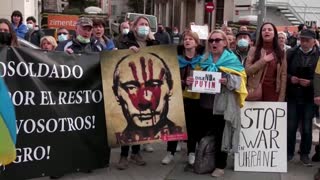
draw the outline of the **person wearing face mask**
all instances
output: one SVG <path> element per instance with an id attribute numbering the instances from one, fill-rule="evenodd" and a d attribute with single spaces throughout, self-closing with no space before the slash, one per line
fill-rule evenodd
<path id="1" fill-rule="evenodd" d="M 182 38 L 182 36 L 179 32 L 179 29 L 177 27 L 173 27 L 172 36 L 171 40 L 172 38 L 172 44 L 179 45 Z"/>
<path id="2" fill-rule="evenodd" d="M 11 46 L 18 47 L 19 45 L 18 43 L 16 34 L 14 30 L 11 25 L 10 21 L 6 19 L 2 18 L 0 20 L 0 45 L 3 46 Z"/>
<path id="3" fill-rule="evenodd" d="M 70 39 L 70 32 L 64 27 L 60 27 L 57 31 L 57 41 L 58 43 L 61 42 L 65 41 Z"/>
<path id="4" fill-rule="evenodd" d="M 119 41 L 118 45 L 118 49 L 129 49 L 135 52 L 137 52 L 142 48 L 147 46 L 158 45 L 159 43 L 154 37 L 150 29 L 150 23 L 147 17 L 143 16 L 138 16 L 133 23 L 132 28 L 131 26 L 131 31 L 120 40 Z M 124 170 L 128 168 L 129 166 L 129 161 L 128 159 L 130 146 L 121 146 L 121 150 L 120 159 L 116 167 L 120 170 Z M 144 166 L 146 163 L 143 159 L 140 153 L 140 145 L 132 145 L 131 147 L 132 153 L 131 151 L 130 161 L 139 166 Z"/>
<path id="5" fill-rule="evenodd" d="M 125 21 L 121 23 L 119 27 L 119 31 L 120 33 L 114 40 L 115 47 L 119 47 L 119 43 L 124 40 L 123 39 L 130 31 L 130 25 L 128 21 Z"/>
<path id="6" fill-rule="evenodd" d="M 158 24 L 158 29 L 156 33 L 154 35 L 155 39 L 159 41 L 161 45 L 162 44 L 170 44 L 171 42 L 170 36 L 168 32 L 166 32 L 164 26 L 162 24 Z"/>
<path id="7" fill-rule="evenodd" d="M 40 39 L 45 35 L 43 31 L 39 29 L 40 28 L 36 26 L 36 19 L 32 16 L 31 16 L 26 19 L 27 23 L 28 31 L 25 35 L 24 39 L 30 42 L 35 45 L 39 46 L 40 44 Z"/>
<path id="8" fill-rule="evenodd" d="M 246 31 L 241 31 L 236 34 L 236 49 L 232 51 L 238 56 L 238 58 L 243 65 L 245 64 L 245 61 L 247 57 L 250 48 L 250 44 L 251 38 L 250 33 Z"/>
<path id="9" fill-rule="evenodd" d="M 288 161 L 292 160 L 295 152 L 296 138 L 296 133 L 300 123 L 301 125 L 300 133 L 301 131 L 300 154 L 300 159 L 304 166 L 313 166 L 309 157 L 312 145 L 312 120 L 314 116 L 314 96 L 319 96 L 314 94 L 314 88 L 319 86 L 316 82 L 317 76 L 314 75 L 320 54 L 318 49 L 315 45 L 315 35 L 314 31 L 306 29 L 307 30 L 301 30 L 300 35 L 300 45 L 294 48 L 287 50 L 288 76 L 287 94 L 288 111 L 287 150 Z"/>
<path id="10" fill-rule="evenodd" d="M 93 37 L 92 38 L 93 27 L 93 23 L 91 19 L 86 17 L 80 17 L 76 23 L 76 36 L 72 39 L 61 42 L 59 42 L 58 47 L 55 49 L 58 51 L 64 51 L 70 54 L 73 53 L 94 52 L 101 52 L 104 48 L 99 41 Z"/>

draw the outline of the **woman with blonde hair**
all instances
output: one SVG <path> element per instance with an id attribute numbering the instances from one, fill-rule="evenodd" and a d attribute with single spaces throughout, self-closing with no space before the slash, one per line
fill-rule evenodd
<path id="1" fill-rule="evenodd" d="M 54 37 L 50 36 L 45 36 L 41 38 L 40 41 L 40 48 L 44 50 L 50 51 L 54 51 L 56 49 L 57 45 L 57 43 Z"/>
<path id="2" fill-rule="evenodd" d="M 147 46 L 158 45 L 159 43 L 160 42 L 156 41 L 151 31 L 150 27 L 150 23 L 147 17 L 143 16 L 138 16 L 135 20 L 131 29 L 129 33 L 126 35 L 117 43 L 119 47 L 116 48 L 121 49 L 129 49 L 135 52 L 137 52 L 142 48 Z M 128 168 L 129 166 L 128 160 L 129 150 L 130 147 L 125 145 L 126 146 L 121 146 L 121 150 L 120 159 L 117 165 L 118 170 L 123 170 Z M 143 159 L 140 153 L 140 145 L 133 145 L 131 146 L 132 152 L 130 157 L 130 161 L 140 166 L 144 166 L 146 163 Z"/>
<path id="3" fill-rule="evenodd" d="M 282 32 L 278 32 L 278 40 L 280 48 L 285 51 L 291 48 L 292 47 L 286 44 L 287 40 L 287 34 L 285 32 L 281 31 Z"/>
<path id="4" fill-rule="evenodd" d="M 215 177 L 219 177 L 224 175 L 224 170 L 227 164 L 227 157 L 229 152 L 233 153 L 237 152 L 240 130 L 240 109 L 244 104 L 247 93 L 245 85 L 246 77 L 245 71 L 243 66 L 237 57 L 229 48 L 229 43 L 226 34 L 220 30 L 215 30 L 209 34 L 206 51 L 204 59 L 200 61 L 199 65 L 203 71 L 214 72 L 220 72 L 222 75 L 219 81 L 221 84 L 221 92 L 217 94 L 206 94 L 202 93 L 200 96 L 200 103 L 202 114 L 202 119 L 203 127 L 207 128 L 202 130 L 214 136 L 215 144 L 214 144 L 216 151 L 214 155 L 215 159 L 215 168 L 211 175 Z M 192 84 L 194 78 L 190 77 L 187 80 L 187 84 Z"/>

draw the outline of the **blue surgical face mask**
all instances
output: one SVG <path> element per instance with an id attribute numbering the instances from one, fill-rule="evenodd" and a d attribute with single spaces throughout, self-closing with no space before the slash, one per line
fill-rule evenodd
<path id="1" fill-rule="evenodd" d="M 58 36 L 58 41 L 60 42 L 64 41 L 68 39 L 67 35 L 62 34 Z"/>
<path id="2" fill-rule="evenodd" d="M 243 39 L 241 39 L 238 41 L 237 46 L 241 48 L 247 48 L 249 45 L 249 41 L 245 39 L 241 38 Z"/>
<path id="3" fill-rule="evenodd" d="M 150 28 L 147 26 L 139 26 L 138 28 L 137 35 L 144 38 L 145 37 L 149 34 Z"/>

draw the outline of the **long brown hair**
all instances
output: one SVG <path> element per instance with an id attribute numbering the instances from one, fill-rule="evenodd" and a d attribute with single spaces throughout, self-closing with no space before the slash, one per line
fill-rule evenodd
<path id="1" fill-rule="evenodd" d="M 276 57 L 276 61 L 281 64 L 281 60 L 284 56 L 284 52 L 280 47 L 279 43 L 278 42 L 278 33 L 276 28 L 275 25 L 269 22 L 265 22 L 260 28 L 260 31 L 258 40 L 256 46 L 255 55 L 254 53 L 253 64 L 261 58 L 261 50 L 263 46 L 264 40 L 263 42 L 262 34 L 262 30 L 265 25 L 270 24 L 273 28 L 274 32 L 274 36 L 272 44 L 273 48 L 273 51 Z"/>
<path id="2" fill-rule="evenodd" d="M 16 34 L 11 25 L 10 21 L 4 18 L 0 18 L 0 24 L 4 23 L 8 25 L 7 26 L 9 27 L 9 33 L 11 34 L 12 38 L 11 37 L 11 42 L 10 46 L 13 46 L 18 47 L 19 45 Z"/>

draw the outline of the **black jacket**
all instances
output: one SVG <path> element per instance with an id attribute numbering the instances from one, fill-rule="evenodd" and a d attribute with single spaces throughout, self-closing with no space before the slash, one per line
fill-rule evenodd
<path id="1" fill-rule="evenodd" d="M 117 41 L 116 43 L 118 47 L 116 48 L 121 49 L 128 49 L 132 46 L 140 47 L 136 40 L 136 39 L 133 32 L 130 31 L 129 33 L 121 38 L 118 39 L 118 43 Z M 155 40 L 147 40 L 146 43 L 147 41 L 147 46 L 158 45 L 159 45 L 159 41 Z"/>
<path id="2" fill-rule="evenodd" d="M 159 41 L 161 45 L 162 44 L 171 44 L 171 40 L 170 36 L 168 32 L 156 32 L 154 35 L 155 39 Z"/>
<path id="3" fill-rule="evenodd" d="M 39 30 L 30 30 L 25 34 L 25 38 L 24 36 L 25 40 L 26 40 L 37 46 L 40 46 L 40 42 L 41 38 L 45 35 L 43 31 Z"/>
<path id="4" fill-rule="evenodd" d="M 315 46 L 312 51 L 306 54 L 305 54 L 300 50 L 300 46 L 293 48 L 287 50 L 287 79 L 288 77 L 287 84 L 287 100 L 290 101 L 294 101 L 298 103 L 313 103 L 314 92 L 313 83 L 314 75 L 316 66 L 318 61 L 319 55 L 320 54 L 318 48 Z M 309 80 L 311 80 L 310 86 L 306 87 L 304 87 L 299 84 L 292 84 L 291 81 L 291 77 L 293 76 Z"/>
<path id="5" fill-rule="evenodd" d="M 60 42 L 59 43 L 57 49 L 56 47 L 56 51 L 64 51 L 69 48 L 71 48 L 74 52 L 75 53 L 92 52 L 100 52 L 103 50 L 103 46 L 101 44 L 97 39 L 93 38 L 92 37 L 90 43 L 86 44 L 81 43 L 75 38 L 72 39 Z"/>

